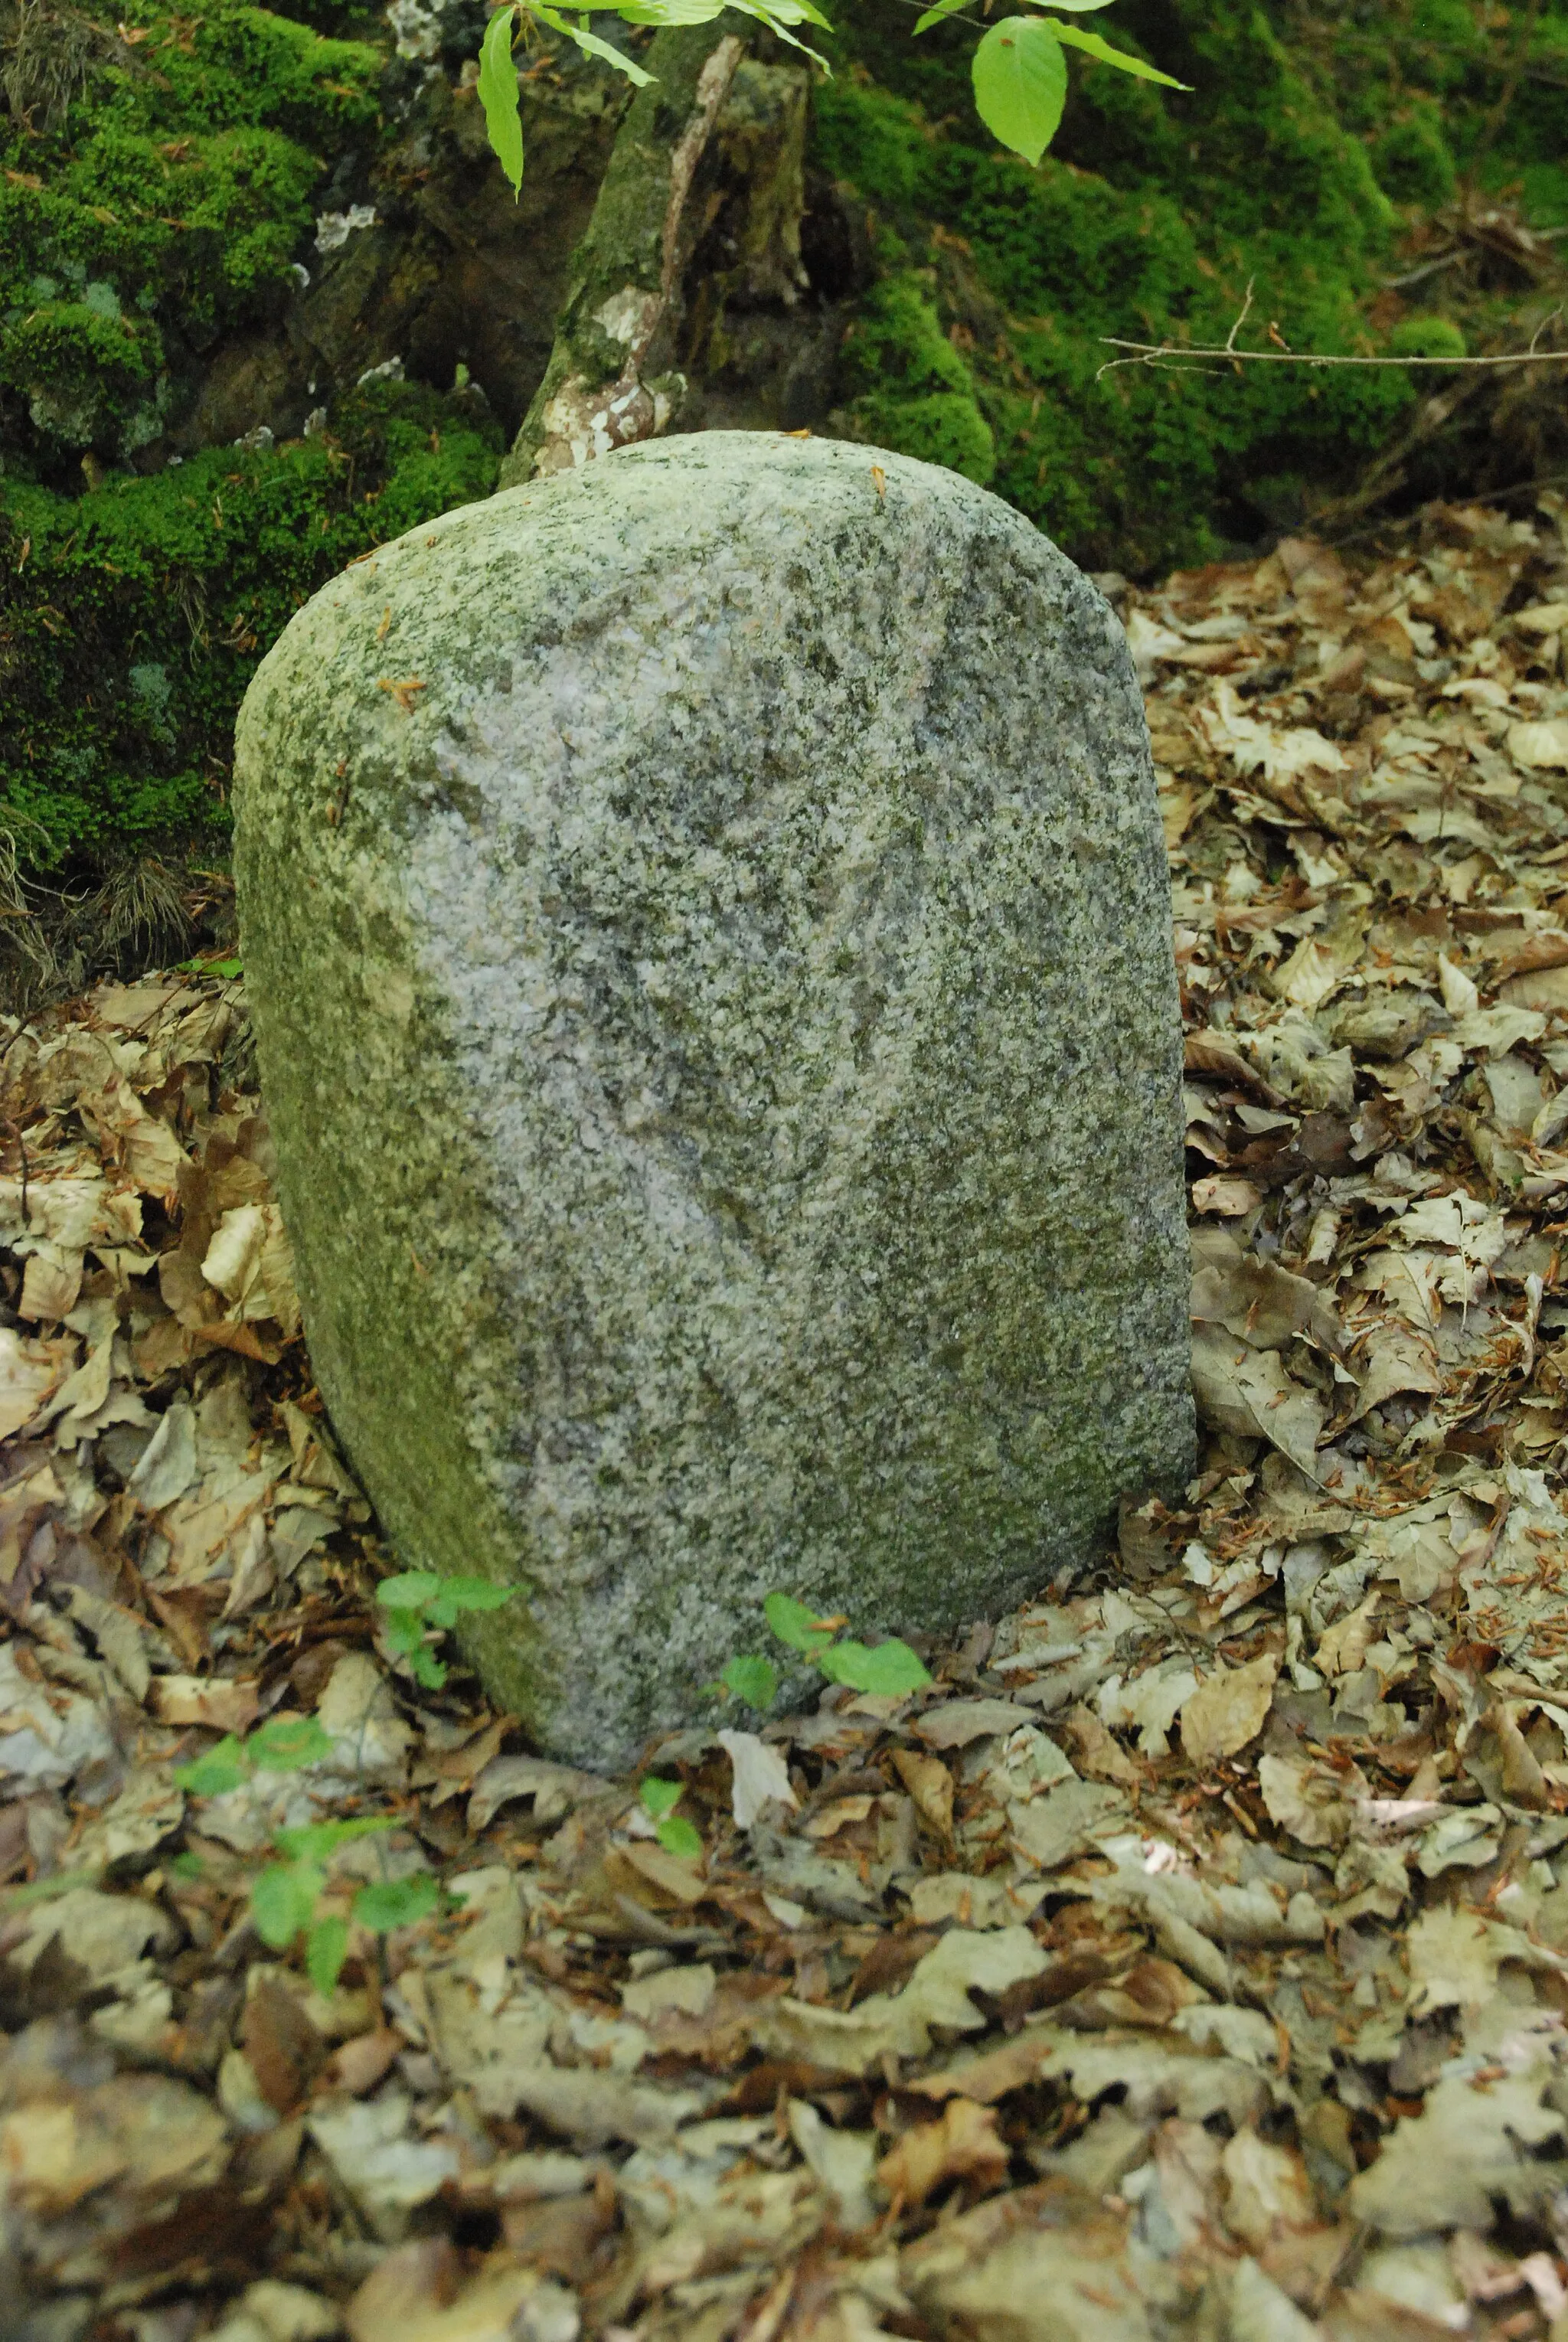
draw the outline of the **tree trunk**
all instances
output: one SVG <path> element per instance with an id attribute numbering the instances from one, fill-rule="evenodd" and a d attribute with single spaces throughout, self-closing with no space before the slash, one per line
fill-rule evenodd
<path id="1" fill-rule="evenodd" d="M 670 367 L 682 274 L 692 239 L 686 198 L 745 48 L 742 39 L 707 25 L 663 30 L 647 51 L 647 68 L 657 78 L 637 94 L 619 133 L 586 235 L 574 258 L 571 287 L 559 317 L 552 355 L 500 477 L 501 487 L 585 463 L 593 456 L 662 431 L 678 411 L 686 385 Z"/>

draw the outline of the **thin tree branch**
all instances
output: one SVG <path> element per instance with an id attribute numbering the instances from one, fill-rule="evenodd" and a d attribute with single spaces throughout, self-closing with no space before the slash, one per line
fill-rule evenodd
<path id="1" fill-rule="evenodd" d="M 1401 275 L 1382 281 L 1384 289 L 1395 290 L 1409 287 L 1450 266 L 1465 256 L 1463 247 L 1455 247 Z"/>
<path id="2" fill-rule="evenodd" d="M 1542 350 L 1539 345 L 1543 335 L 1563 315 L 1561 306 L 1538 325 L 1525 351 L 1477 356 L 1370 355 L 1245 349 L 1236 347 L 1236 337 L 1251 308 L 1253 290 L 1249 283 L 1246 297 L 1224 345 L 1194 347 L 1168 344 L 1148 345 L 1116 336 L 1101 336 L 1103 344 L 1133 354 L 1104 364 L 1095 379 L 1124 366 L 1139 365 L 1217 373 L 1223 369 L 1202 362 L 1218 360 L 1234 366 L 1260 363 L 1322 367 L 1478 370 L 1568 361 L 1568 349 Z"/>

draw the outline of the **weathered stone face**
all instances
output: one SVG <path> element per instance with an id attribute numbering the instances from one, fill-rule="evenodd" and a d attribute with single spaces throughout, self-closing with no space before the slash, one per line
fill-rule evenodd
<path id="1" fill-rule="evenodd" d="M 1094 1557 L 1119 1493 L 1181 1481 L 1192 1466 L 1176 1012 L 1166 872 L 1141 704 L 1120 629 L 1097 595 L 1031 524 L 955 475 L 857 445 L 718 433 L 649 444 L 449 515 L 352 569 L 300 612 L 255 676 L 239 722 L 236 863 L 246 964 L 314 1364 L 335 1423 L 404 1565 L 514 1580 L 518 1597 L 474 1623 L 469 1646 L 496 1699 L 520 1709 L 545 1745 L 595 1765 L 625 1763 L 652 1727 L 685 1716 L 730 1654 L 767 1646 L 760 1604 L 776 1587 L 870 1629 L 944 1629 L 1036 1589 L 1061 1566 Z"/>

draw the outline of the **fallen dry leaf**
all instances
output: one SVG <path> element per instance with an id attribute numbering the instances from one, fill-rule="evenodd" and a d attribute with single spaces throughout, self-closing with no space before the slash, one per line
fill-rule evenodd
<path id="1" fill-rule="evenodd" d="M 893 1755 L 894 1766 L 923 1819 L 944 1841 L 951 1841 L 953 1832 L 954 1780 L 950 1772 L 939 1758 L 897 1748 Z"/>
<path id="2" fill-rule="evenodd" d="M 1234 1755 L 1258 1734 L 1268 1713 L 1280 1666 L 1278 1654 L 1266 1651 L 1254 1659 L 1233 1669 L 1219 1665 L 1186 1699 L 1181 1712 L 1182 1742 L 1186 1756 L 1193 1765 L 1203 1768 L 1216 1759 Z"/>
<path id="3" fill-rule="evenodd" d="M 877 2178 L 891 2198 L 911 2207 L 921 2205 L 939 2187 L 953 2178 L 969 2179 L 981 2193 L 1000 2186 L 1006 2174 L 1010 2154 L 997 2135 L 995 2112 L 966 2097 L 954 2097 L 937 2122 L 920 2125 L 904 2134 L 877 2166 Z"/>
<path id="4" fill-rule="evenodd" d="M 770 1801 L 793 1808 L 798 1805 L 783 1752 L 764 1743 L 756 1734 L 722 1729 L 715 1736 L 731 1759 L 733 1776 L 732 1809 L 736 1827 L 747 1830 Z"/>

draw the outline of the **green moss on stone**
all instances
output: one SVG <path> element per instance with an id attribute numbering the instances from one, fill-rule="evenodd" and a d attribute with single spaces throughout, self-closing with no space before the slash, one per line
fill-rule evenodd
<path id="1" fill-rule="evenodd" d="M 1462 358 L 1467 354 L 1465 335 L 1453 321 L 1441 317 L 1405 320 L 1394 327 L 1390 336 L 1390 347 L 1393 354 L 1403 356 Z"/>
<path id="2" fill-rule="evenodd" d="M 989 430 L 996 455 L 992 484 L 1089 564 L 1146 568 L 1207 556 L 1272 526 L 1297 525 L 1391 435 L 1421 392 L 1421 378 L 1358 369 L 1320 374 L 1263 366 L 1234 376 L 1102 368 L 1117 355 L 1104 338 L 1220 344 L 1254 285 L 1253 329 L 1277 328 L 1293 346 L 1349 354 L 1396 353 L 1388 324 L 1372 324 L 1398 233 L 1413 212 L 1446 202 L 1502 89 L 1517 20 L 1483 23 L 1453 0 L 1400 0 L 1374 22 L 1331 1 L 1308 24 L 1286 0 L 1122 0 L 1114 36 L 1192 85 L 1191 94 L 1162 91 L 1076 59 L 1062 134 L 1038 171 L 992 148 L 974 114 L 968 77 L 973 30 L 955 23 L 913 42 L 897 0 L 861 0 L 839 35 L 841 71 L 817 95 L 817 159 L 866 200 L 884 277 L 845 349 L 843 410 L 848 429 L 908 448 L 906 403 L 964 395 Z M 1482 162 L 1491 184 L 1517 184 L 1523 163 L 1543 201 L 1568 140 L 1556 91 L 1533 83 Z M 961 345 L 964 382 L 911 387 L 940 337 Z M 1568 16 L 1549 12 L 1530 36 L 1543 69 L 1568 36 Z M 1448 295 L 1441 280 L 1413 296 L 1421 325 Z M 931 264 L 918 300 L 906 291 L 920 262 Z"/>
<path id="3" fill-rule="evenodd" d="M 494 487 L 501 435 L 485 413 L 414 385 L 383 381 L 341 402 L 327 434 L 275 450 L 215 449 L 146 478 L 117 477 L 77 498 L 34 485 L 0 481 L 0 823 L 18 832 L 40 865 L 112 856 L 164 837 L 224 827 L 234 713 L 259 659 L 310 594 L 363 552 Z"/>
<path id="4" fill-rule="evenodd" d="M 0 0 L 11 110 L 0 118 L 0 433 L 8 468 L 53 479 L 86 447 L 105 461 L 123 458 L 157 435 L 195 393 L 202 355 L 218 335 L 258 316 L 283 286 L 313 227 L 312 197 L 348 136 L 375 133 L 385 52 L 365 42 L 325 38 L 307 25 L 235 0 L 212 0 L 196 17 L 133 0 L 115 32 L 39 5 L 25 12 Z"/>
<path id="5" fill-rule="evenodd" d="M 1376 137 L 1370 153 L 1380 183 L 1397 202 L 1433 209 L 1453 199 L 1458 177 L 1454 158 L 1443 129 L 1441 115 L 1433 103 L 1416 103 Z"/>
<path id="6" fill-rule="evenodd" d="M 974 374 L 963 355 L 945 336 L 933 294 L 934 278 L 928 285 L 914 271 L 893 274 L 875 286 L 845 336 L 841 369 L 852 396 L 844 419 L 856 435 L 916 458 L 944 465 L 984 486 L 996 472 L 996 453 L 992 431 L 976 401 Z"/>
<path id="7" fill-rule="evenodd" d="M 107 301 L 44 299 L 24 314 L 13 314 L 0 328 L 0 382 L 27 395 L 32 419 L 40 431 L 88 444 L 112 416 L 124 414 L 157 377 L 163 355 L 162 337 L 150 319 L 125 317 L 110 287 Z"/>

